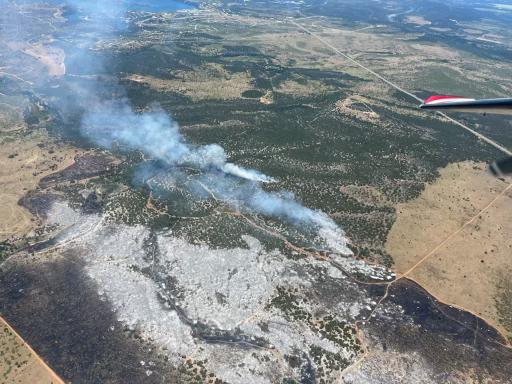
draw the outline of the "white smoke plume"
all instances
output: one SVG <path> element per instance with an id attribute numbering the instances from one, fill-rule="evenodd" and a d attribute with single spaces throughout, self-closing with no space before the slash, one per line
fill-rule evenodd
<path id="1" fill-rule="evenodd" d="M 109 148 L 114 144 L 133 150 L 141 150 L 153 160 L 157 160 L 160 165 L 158 169 L 141 169 L 142 179 L 167 177 L 164 173 L 180 173 L 179 167 L 192 167 L 202 171 L 203 175 L 196 181 L 196 185 L 191 187 L 191 193 L 206 188 L 218 199 L 243 210 L 252 211 L 267 216 L 282 219 L 295 225 L 312 227 L 324 241 L 326 246 L 332 251 L 349 254 L 344 233 L 332 219 L 323 212 L 306 208 L 296 201 L 292 193 L 286 192 L 277 193 L 264 191 L 259 183 L 272 182 L 272 178 L 252 169 L 247 169 L 228 162 L 226 153 L 222 147 L 216 144 L 201 146 L 194 146 L 186 142 L 180 132 L 177 123 L 160 109 L 153 112 L 135 113 L 125 101 L 104 103 L 96 110 L 88 113 L 83 117 L 82 133 L 100 145 Z"/>
<path id="2" fill-rule="evenodd" d="M 141 150 L 155 160 L 159 160 L 170 166 L 190 166 L 205 170 L 215 168 L 225 173 L 249 180 L 261 182 L 272 182 L 273 179 L 255 170 L 242 168 L 227 161 L 227 156 L 223 148 L 216 144 L 201 146 L 194 146 L 187 144 L 179 131 L 179 126 L 162 111 L 149 112 L 138 114 L 133 111 L 125 101 L 121 101 L 105 103 L 94 112 L 85 114 L 82 123 L 82 132 L 100 145 L 106 147 L 110 147 L 115 143 L 133 149 Z"/>
<path id="3" fill-rule="evenodd" d="M 80 27 L 71 26 L 68 33 L 80 33 L 72 37 L 80 42 L 76 46 L 64 45 L 66 52 L 66 65 L 79 71 L 79 75 L 67 74 L 60 82 L 59 92 L 63 93 L 54 106 L 69 127 L 75 127 L 76 117 L 81 115 L 80 133 L 98 145 L 108 148 L 116 145 L 129 150 L 140 150 L 159 164 L 148 168 L 140 167 L 138 174 L 147 180 L 155 171 L 160 178 L 165 173 L 177 183 L 188 181 L 187 189 L 197 198 L 205 198 L 205 189 L 216 198 L 239 209 L 283 220 L 289 223 L 315 231 L 329 249 L 342 253 L 350 253 L 344 233 L 326 213 L 303 207 L 290 192 L 266 192 L 262 184 L 274 182 L 273 178 L 253 169 L 248 169 L 229 162 L 227 153 L 221 146 L 214 144 L 199 146 L 188 143 L 179 131 L 179 126 L 161 109 L 154 107 L 152 112 L 137 113 L 133 110 L 122 86 L 104 81 L 95 73 L 110 73 L 104 70 L 106 65 L 96 50 L 98 42 L 116 39 L 128 26 L 125 16 L 130 0 L 94 0 L 88 1 L 62 0 L 62 4 L 75 14 L 74 23 L 79 23 Z M 200 174 L 191 181 L 182 175 L 185 168 L 194 168 Z"/>

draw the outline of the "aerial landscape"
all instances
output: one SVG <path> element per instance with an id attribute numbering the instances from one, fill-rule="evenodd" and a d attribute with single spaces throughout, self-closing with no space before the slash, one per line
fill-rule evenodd
<path id="1" fill-rule="evenodd" d="M 0 0 L 0 383 L 347 383 L 512 383 L 512 179 L 494 177 L 486 170 L 489 163 L 512 153 L 512 118 L 504 116 L 423 111 L 417 105 L 432 94 L 459 94 L 483 99 L 512 96 L 512 5 L 505 1 L 467 0 L 362 0 L 193 0 L 175 1 L 153 0 Z"/>

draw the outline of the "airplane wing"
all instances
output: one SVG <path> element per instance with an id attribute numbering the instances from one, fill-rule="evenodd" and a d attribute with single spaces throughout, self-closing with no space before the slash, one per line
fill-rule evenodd
<path id="1" fill-rule="evenodd" d="M 486 99 L 477 100 L 475 99 L 458 96 L 442 96 L 432 96 L 427 99 L 420 106 L 421 109 L 445 111 L 469 112 L 512 115 L 512 98 Z"/>
<path id="2" fill-rule="evenodd" d="M 512 98 L 484 99 L 479 100 L 475 99 L 458 96 L 445 96 L 440 95 L 436 96 L 432 96 L 425 100 L 420 106 L 421 109 L 441 111 L 471 112 L 482 113 L 497 114 L 512 115 Z M 489 167 L 491 173 L 498 177 L 502 177 L 508 175 L 512 175 L 512 157 L 494 161 Z"/>

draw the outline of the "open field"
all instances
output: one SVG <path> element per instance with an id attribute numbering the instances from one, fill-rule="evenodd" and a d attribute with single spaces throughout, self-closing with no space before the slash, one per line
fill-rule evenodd
<path id="1" fill-rule="evenodd" d="M 39 131 L 4 136 L 0 145 L 0 160 L 3 166 L 0 172 L 0 181 L 2 188 L 0 195 L 0 215 L 2 219 L 0 226 L 0 240 L 6 240 L 12 238 L 22 237 L 38 226 L 37 219 L 17 203 L 28 191 L 35 189 L 41 179 L 50 174 L 65 168 L 72 164 L 75 156 L 79 154 L 79 150 L 68 146 L 58 145 L 49 138 L 46 132 Z"/>
<path id="2" fill-rule="evenodd" d="M 134 82 L 146 84 L 153 89 L 162 92 L 174 92 L 182 94 L 190 98 L 195 101 L 208 100 L 212 99 L 227 100 L 240 98 L 244 92 L 251 89 L 250 76 L 246 73 L 239 73 L 232 75 L 220 65 L 211 64 L 203 67 L 196 68 L 192 71 L 175 71 L 171 74 L 176 79 L 160 79 L 150 76 L 133 75 L 127 78 Z"/>
<path id="3" fill-rule="evenodd" d="M 450 165 L 440 171 L 440 177 L 433 183 L 428 185 L 417 199 L 397 205 L 397 218 L 388 236 L 386 248 L 395 261 L 395 268 L 398 274 L 405 274 L 419 283 L 442 301 L 464 308 L 482 317 L 497 327 L 505 334 L 511 337 L 510 319 L 499 317 L 503 310 L 500 306 L 509 307 L 507 303 L 499 300 L 503 275 L 510 275 L 512 271 L 512 261 L 510 254 L 512 248 L 510 216 L 512 212 L 512 189 L 502 195 L 508 184 L 487 175 L 482 164 L 466 162 Z M 429 258 L 415 268 L 415 264 L 428 254 Z M 441 247 L 436 248 L 444 239 L 448 239 Z M 460 231 L 461 227 L 471 220 L 473 221 Z M 485 212 L 480 211 L 492 203 Z"/>
<path id="4" fill-rule="evenodd" d="M 66 70 L 64 62 L 65 62 L 65 55 L 63 49 L 51 48 L 45 47 L 41 45 L 35 45 L 31 46 L 22 48 L 23 52 L 35 58 L 47 67 L 48 73 L 51 76 L 59 77 L 65 75 Z"/>

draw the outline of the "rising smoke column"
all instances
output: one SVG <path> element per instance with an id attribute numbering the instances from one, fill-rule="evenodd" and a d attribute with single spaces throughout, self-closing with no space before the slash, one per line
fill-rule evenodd
<path id="1" fill-rule="evenodd" d="M 92 74 L 104 72 L 105 64 L 95 52 L 97 42 L 116 39 L 127 26 L 124 18 L 129 2 L 114 0 L 69 0 L 64 3 L 80 14 L 80 36 L 73 36 L 79 43 L 78 49 L 67 52 L 67 64 L 74 68 L 78 63 L 86 79 L 82 80 L 80 76 L 67 77 L 61 85 L 70 93 L 59 99 L 56 105 L 64 119 L 74 121 L 76 114 L 81 114 L 80 134 L 102 147 L 111 148 L 115 143 L 131 150 L 139 150 L 163 165 L 157 170 L 160 175 L 167 173 L 171 176 L 180 172 L 180 168 L 191 167 L 201 171 L 201 175 L 190 186 L 190 192 L 200 199 L 205 189 L 214 192 L 215 197 L 236 208 L 284 220 L 294 225 L 307 227 L 316 231 L 329 250 L 349 254 L 344 233 L 329 216 L 322 212 L 303 207 L 290 192 L 266 192 L 261 185 L 275 180 L 253 169 L 244 168 L 229 162 L 225 150 L 217 144 L 198 146 L 187 143 L 179 130 L 179 126 L 165 113 L 155 106 L 152 112 L 137 113 L 131 107 L 123 88 L 117 84 L 108 83 Z M 113 101 L 109 95 L 119 95 Z M 69 32 L 75 33 L 73 26 Z"/>
<path id="2" fill-rule="evenodd" d="M 198 195 L 200 190 L 205 188 L 213 193 L 215 197 L 239 209 L 256 212 L 268 216 L 282 219 L 295 225 L 305 226 L 315 229 L 330 250 L 341 253 L 349 254 L 344 233 L 329 216 L 320 211 L 309 209 L 298 203 L 290 192 L 277 193 L 264 191 L 261 187 L 261 183 L 270 182 L 274 179 L 255 170 L 243 168 L 228 162 L 226 153 L 222 147 L 216 144 L 197 146 L 187 143 L 179 131 L 177 123 L 161 110 L 136 114 L 124 99 L 119 101 L 103 103 L 99 108 L 86 114 L 82 122 L 82 133 L 102 146 L 110 148 L 115 144 L 131 150 L 140 150 L 161 164 L 159 169 L 145 172 L 141 171 L 138 176 L 143 178 L 158 177 L 165 173 L 179 172 L 179 167 L 187 166 L 201 170 L 203 175 L 197 179 L 190 189 L 192 193 Z"/>
<path id="3" fill-rule="evenodd" d="M 194 146 L 187 143 L 179 131 L 178 125 L 164 112 L 160 110 L 138 114 L 134 112 L 125 100 L 103 103 L 96 111 L 85 114 L 82 121 L 82 133 L 95 141 L 99 145 L 110 148 L 114 142 L 132 149 L 141 150 L 155 160 L 159 160 L 170 166 L 189 166 L 204 170 L 215 168 L 225 173 L 249 180 L 263 182 L 272 182 L 273 179 L 257 171 L 240 167 L 227 161 L 227 155 L 222 147 L 216 144 L 201 146 Z"/>

